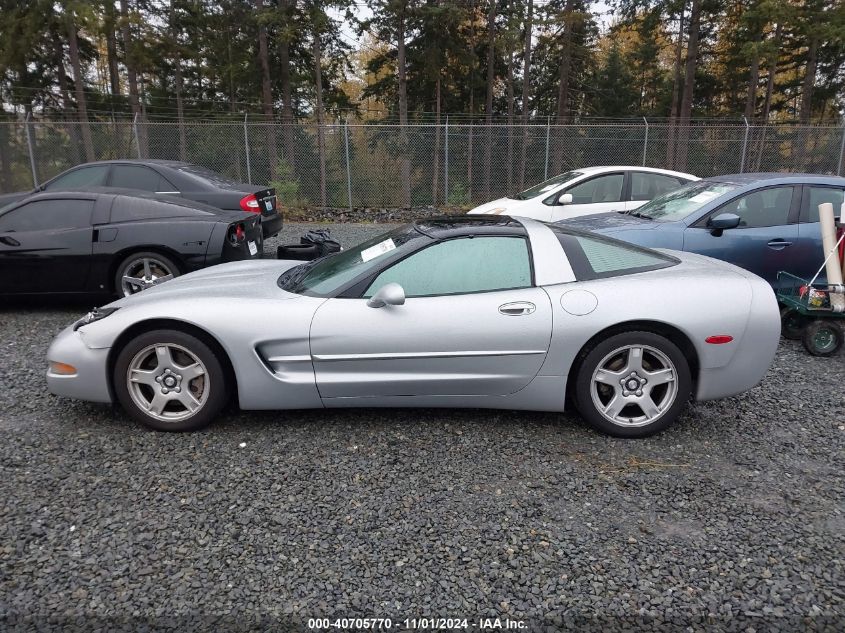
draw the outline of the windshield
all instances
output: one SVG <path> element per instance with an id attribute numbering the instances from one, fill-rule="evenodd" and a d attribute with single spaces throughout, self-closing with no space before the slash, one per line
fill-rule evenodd
<path id="1" fill-rule="evenodd" d="M 281 288 L 288 292 L 318 296 L 326 296 L 330 295 L 355 278 L 377 268 L 384 258 L 416 239 L 430 239 L 415 228 L 413 224 L 409 224 L 390 232 L 379 236 L 347 250 L 297 266 L 287 271 L 279 278 L 278 283 Z"/>
<path id="2" fill-rule="evenodd" d="M 571 171 L 559 175 L 552 178 L 521 192 L 508 197 L 512 199 L 521 200 L 525 200 L 537 197 L 554 189 L 558 186 L 564 183 L 572 180 L 583 175 L 581 172 Z"/>
<path id="3" fill-rule="evenodd" d="M 737 188 L 737 184 L 722 182 L 695 181 L 680 188 L 660 195 L 644 205 L 628 212 L 629 214 L 662 222 L 680 221 L 710 201 L 724 194 Z"/>

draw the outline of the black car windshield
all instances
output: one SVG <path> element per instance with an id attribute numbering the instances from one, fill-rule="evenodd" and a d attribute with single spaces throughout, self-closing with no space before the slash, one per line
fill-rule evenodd
<path id="1" fill-rule="evenodd" d="M 709 202 L 737 188 L 737 184 L 727 182 L 709 181 L 695 181 L 675 190 L 662 194 L 644 205 L 628 212 L 629 214 L 650 219 L 661 222 L 672 222 L 682 220 Z"/>
<path id="2" fill-rule="evenodd" d="M 384 259 L 399 249 L 407 250 L 406 246 L 413 240 L 419 239 L 426 240 L 431 239 L 419 231 L 411 223 L 388 233 L 384 234 L 344 251 L 297 266 L 283 273 L 277 284 L 287 292 L 317 296 L 329 296 L 355 278 L 377 268 Z"/>
<path id="3" fill-rule="evenodd" d="M 531 199 L 546 193 L 550 192 L 558 186 L 583 175 L 581 172 L 574 171 L 570 171 L 554 177 L 519 193 L 509 196 L 510 199 L 523 200 Z"/>

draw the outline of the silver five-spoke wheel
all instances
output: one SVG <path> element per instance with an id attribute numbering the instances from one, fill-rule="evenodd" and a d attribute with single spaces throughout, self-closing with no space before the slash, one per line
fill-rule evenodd
<path id="1" fill-rule="evenodd" d="M 209 396 L 209 389 L 206 366 L 197 356 L 185 347 L 172 343 L 148 345 L 136 353 L 129 363 L 126 375 L 126 384 L 128 392 L 133 402 L 150 417 L 163 422 L 178 422 L 192 416 L 202 408 Z"/>
<path id="2" fill-rule="evenodd" d="M 173 264 L 165 258 L 147 254 L 143 254 L 137 257 L 129 259 L 121 268 L 119 276 L 121 289 L 123 296 L 129 296 L 171 279 L 178 274 Z"/>
<path id="3" fill-rule="evenodd" d="M 628 426 L 640 426 L 652 423 L 671 407 L 677 396 L 676 368 L 668 356 L 656 348 L 644 345 L 626 345 L 610 352 L 600 361 L 592 376 L 591 387 L 591 397 L 598 411 L 611 423 Z"/>
<path id="4" fill-rule="evenodd" d="M 593 426 L 611 435 L 619 437 L 644 437 L 663 430 L 677 419 L 691 394 L 693 383 L 689 359 L 677 344 L 665 336 L 653 332 L 636 330 L 612 334 L 602 338 L 583 351 L 577 363 L 577 371 L 571 393 L 574 403 L 584 418 Z M 685 342 L 678 338 L 679 342 L 687 348 Z"/>

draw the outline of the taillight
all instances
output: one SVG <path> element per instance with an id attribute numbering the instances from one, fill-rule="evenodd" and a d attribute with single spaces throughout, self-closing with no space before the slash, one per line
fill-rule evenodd
<path id="1" fill-rule="evenodd" d="M 249 212 L 260 213 L 260 205 L 258 200 L 254 194 L 250 194 L 240 199 L 240 206 L 244 212 Z"/>
<path id="2" fill-rule="evenodd" d="M 230 227 L 228 233 L 228 238 L 230 242 L 234 245 L 236 245 L 244 240 L 246 236 L 245 229 L 243 224 L 239 223 L 239 224 Z"/>

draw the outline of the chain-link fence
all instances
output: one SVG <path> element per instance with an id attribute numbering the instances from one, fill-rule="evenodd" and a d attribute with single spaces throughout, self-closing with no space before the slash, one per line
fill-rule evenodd
<path id="1" fill-rule="evenodd" d="M 380 207 L 471 205 L 507 195 L 569 169 L 598 165 L 638 165 L 671 168 L 701 176 L 754 171 L 779 171 L 845 174 L 845 128 L 836 126 L 752 125 L 707 121 L 683 127 L 641 119 L 623 123 L 535 124 L 520 125 L 432 124 L 399 125 L 338 123 L 325 125 L 240 122 L 56 122 L 38 121 L 0 123 L 0 189 L 5 192 L 32 188 L 74 165 L 90 160 L 141 158 L 185 160 L 211 168 L 238 180 L 276 186 L 285 206 Z M 91 146 L 84 142 L 83 124 L 90 130 Z"/>

